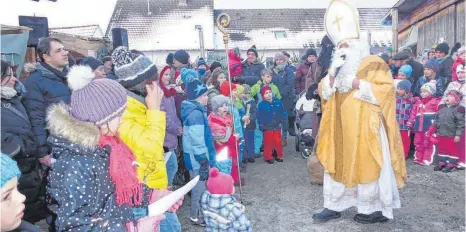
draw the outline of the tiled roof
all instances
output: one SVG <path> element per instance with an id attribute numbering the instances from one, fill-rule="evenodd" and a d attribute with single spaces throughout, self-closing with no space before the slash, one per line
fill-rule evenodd
<path id="1" fill-rule="evenodd" d="M 118 0 L 106 34 L 107 36 L 111 37 L 111 29 L 120 27 L 126 29 L 128 33 L 129 48 L 144 51 L 160 50 L 195 49 L 199 49 L 199 34 L 195 27 L 197 25 L 202 25 L 204 32 L 204 40 L 205 48 L 209 49 L 213 48 L 213 0 L 185 0 L 186 4 L 179 4 L 184 0 L 136 0 Z"/>
<path id="2" fill-rule="evenodd" d="M 100 28 L 99 25 L 84 25 L 84 26 L 64 27 L 50 28 L 49 30 L 53 32 L 56 32 L 61 33 L 74 35 L 86 37 L 93 37 L 100 38 L 103 36 Z"/>
<path id="3" fill-rule="evenodd" d="M 318 46 L 325 33 L 323 23 L 326 9 L 221 9 L 213 11 L 215 18 L 222 13 L 230 14 L 231 22 L 229 29 L 230 33 L 231 46 L 239 47 L 241 49 L 246 49 L 253 44 L 264 49 L 291 49 L 302 48 L 306 46 Z M 382 8 L 373 8 L 369 9 L 359 8 L 360 20 L 360 25 L 362 37 L 367 37 L 367 32 L 371 31 L 371 37 L 375 46 L 384 46 L 391 43 L 391 29 L 380 25 L 381 20 L 389 9 Z M 217 41 L 222 41 L 222 34 L 216 30 L 216 48 L 222 48 L 222 43 Z M 286 32 L 287 38 L 276 39 L 275 34 L 278 30 Z"/>

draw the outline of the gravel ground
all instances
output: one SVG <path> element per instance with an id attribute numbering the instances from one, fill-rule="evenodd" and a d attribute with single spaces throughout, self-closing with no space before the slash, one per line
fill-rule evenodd
<path id="1" fill-rule="evenodd" d="M 279 231 L 287 232 L 292 231 L 317 231 L 321 232 L 330 231 L 455 231 L 465 231 L 465 206 L 464 171 L 459 171 L 447 174 L 440 172 L 434 172 L 432 167 L 424 167 L 412 165 L 412 160 L 408 160 L 408 179 L 406 187 L 400 190 L 402 202 L 402 208 L 394 211 L 395 219 L 385 223 L 370 225 L 363 225 L 356 223 L 353 219 L 356 209 L 345 211 L 340 219 L 324 224 L 314 224 L 311 217 L 313 213 L 320 211 L 323 207 L 322 186 L 310 185 L 310 176 L 307 169 L 306 160 L 302 159 L 299 154 L 294 151 L 294 138 L 288 138 L 288 145 L 285 149 L 285 162 L 270 165 L 259 159 L 253 164 L 249 164 L 247 172 L 243 174 L 248 184 L 243 189 L 244 200 L 252 204 L 246 206 L 247 214 L 253 225 L 253 230 L 266 232 Z M 184 231 L 201 232 L 202 228 L 191 226 L 189 220 L 189 209 L 190 203 L 188 195 L 178 214 Z"/>

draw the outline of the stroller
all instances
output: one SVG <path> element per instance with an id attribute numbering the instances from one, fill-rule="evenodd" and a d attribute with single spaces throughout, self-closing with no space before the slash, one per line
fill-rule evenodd
<path id="1" fill-rule="evenodd" d="M 306 95 L 306 91 L 303 91 L 300 95 L 295 107 L 296 115 L 296 124 L 298 131 L 297 135 L 295 138 L 295 147 L 296 151 L 301 153 L 301 156 L 305 159 L 307 159 L 311 153 L 315 142 L 315 138 L 313 136 L 313 127 L 312 129 L 313 121 L 317 118 L 316 110 L 321 107 L 316 105 L 320 103 L 314 99 L 307 100 Z"/>

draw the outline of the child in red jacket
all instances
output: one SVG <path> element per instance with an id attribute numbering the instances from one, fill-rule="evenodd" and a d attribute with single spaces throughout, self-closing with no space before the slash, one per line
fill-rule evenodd
<path id="1" fill-rule="evenodd" d="M 434 144 L 431 139 L 426 133 L 431 125 L 435 117 L 435 115 L 438 110 L 438 106 L 440 99 L 432 96 L 436 93 L 436 84 L 434 80 L 430 82 L 425 84 L 421 88 L 421 98 L 416 98 L 415 100 L 416 102 L 414 106 L 409 120 L 407 126 L 415 132 L 415 138 L 414 143 L 416 148 L 415 152 L 415 156 L 414 163 L 424 166 L 429 165 L 433 162 L 434 152 L 435 154 Z"/>

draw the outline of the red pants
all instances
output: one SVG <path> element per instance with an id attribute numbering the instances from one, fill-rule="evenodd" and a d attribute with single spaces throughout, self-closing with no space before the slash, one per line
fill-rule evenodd
<path id="1" fill-rule="evenodd" d="M 437 137 L 438 141 L 438 155 L 439 165 L 443 166 L 448 164 L 448 166 L 456 167 L 458 166 L 459 152 L 459 144 L 454 142 L 454 137 L 445 137 L 439 136 Z"/>
<path id="2" fill-rule="evenodd" d="M 459 162 L 458 160 L 459 165 L 464 167 L 465 163 L 465 152 L 466 154 L 465 148 L 466 150 L 465 143 L 466 131 L 465 131 L 460 138 L 460 142 L 458 143 L 457 144 L 459 151 Z"/>
<path id="3" fill-rule="evenodd" d="M 408 156 L 409 150 L 410 150 L 410 146 L 411 142 L 409 134 L 410 134 L 408 130 L 400 130 L 400 132 L 403 144 L 404 152 L 405 156 L 405 160 Z"/>
<path id="4" fill-rule="evenodd" d="M 265 131 L 264 134 L 264 159 L 267 160 L 273 160 L 272 153 L 273 149 L 275 149 L 277 153 L 277 158 L 283 159 L 283 152 L 281 138 L 281 130 L 276 130 L 274 131 Z"/>
<path id="5" fill-rule="evenodd" d="M 414 143 L 416 147 L 415 153 L 415 157 L 414 162 L 429 165 L 433 162 L 434 155 L 436 150 L 433 143 L 432 144 L 431 138 L 426 136 L 424 132 L 416 132 L 415 136 Z"/>

